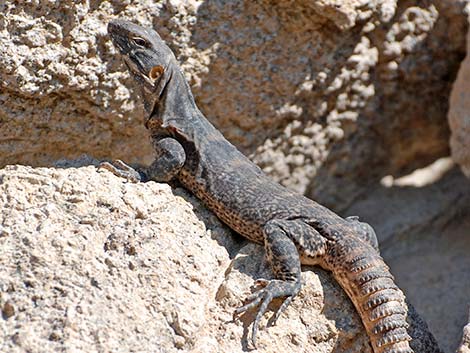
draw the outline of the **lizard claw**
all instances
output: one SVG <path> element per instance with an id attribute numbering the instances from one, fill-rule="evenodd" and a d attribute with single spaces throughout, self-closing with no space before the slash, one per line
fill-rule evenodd
<path id="1" fill-rule="evenodd" d="M 300 282 L 295 282 L 279 280 L 270 280 L 260 279 L 255 281 L 255 285 L 263 287 L 246 297 L 249 303 L 236 309 L 234 313 L 237 315 L 260 305 L 253 324 L 252 331 L 252 343 L 254 348 L 256 348 L 257 334 L 260 320 L 267 310 L 269 304 L 274 298 L 283 297 L 287 297 L 275 315 L 274 322 L 278 319 L 281 314 L 288 306 L 300 290 Z"/>
<path id="2" fill-rule="evenodd" d="M 101 162 L 97 169 L 105 169 L 117 176 L 122 177 L 131 182 L 137 183 L 144 180 L 142 176 L 137 170 L 130 166 L 120 160 L 116 160 L 111 163 L 109 162 Z"/>

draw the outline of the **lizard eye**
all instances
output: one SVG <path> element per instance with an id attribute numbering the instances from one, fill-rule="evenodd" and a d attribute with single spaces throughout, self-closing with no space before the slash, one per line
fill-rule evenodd
<path id="1" fill-rule="evenodd" d="M 163 74 L 164 70 L 163 66 L 159 65 L 158 65 L 151 68 L 148 75 L 151 80 L 155 81 Z"/>
<path id="2" fill-rule="evenodd" d="M 134 37 L 133 40 L 134 43 L 139 46 L 144 47 L 148 47 L 148 44 L 146 40 L 140 37 Z"/>

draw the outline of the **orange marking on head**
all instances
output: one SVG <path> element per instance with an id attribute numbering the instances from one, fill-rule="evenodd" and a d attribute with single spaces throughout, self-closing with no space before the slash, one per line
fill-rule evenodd
<path id="1" fill-rule="evenodd" d="M 156 80 L 163 74 L 164 70 L 163 66 L 159 65 L 158 65 L 151 68 L 148 75 L 150 79 L 154 80 L 154 81 Z"/>

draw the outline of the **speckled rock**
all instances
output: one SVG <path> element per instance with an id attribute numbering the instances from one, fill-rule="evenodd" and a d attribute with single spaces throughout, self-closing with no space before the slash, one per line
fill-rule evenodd
<path id="1" fill-rule="evenodd" d="M 134 351 L 159 352 L 244 352 L 252 316 L 251 312 L 236 319 L 232 318 L 233 309 L 241 304 L 250 291 L 254 278 L 272 276 L 264 260 L 262 247 L 246 243 L 235 237 L 196 201 L 180 190 L 173 194 L 168 185 L 154 183 L 130 184 L 105 171 L 99 172 L 93 167 L 53 169 L 10 166 L 0 171 L 0 323 L 0 352 L 54 352 L 64 350 L 72 352 L 127 352 Z M 367 336 L 351 303 L 330 275 L 318 269 L 306 268 L 304 272 L 305 287 L 276 325 L 265 329 L 271 310 L 265 316 L 259 336 L 259 352 L 331 352 L 338 351 L 350 353 L 371 352 Z"/>
<path id="2" fill-rule="evenodd" d="M 59 169 L 35 169 L 20 166 L 6 168 L 0 172 L 1 227 L 0 248 L 0 307 L 12 306 L 14 313 L 0 323 L 0 352 L 50 352 L 60 350 L 95 352 L 156 351 L 165 347 L 189 347 L 204 324 L 206 312 L 210 304 L 207 299 L 223 276 L 221 264 L 227 263 L 227 252 L 216 244 L 183 198 L 172 195 L 168 185 L 153 183 L 134 185 L 95 171 L 95 167 Z M 204 255 L 210 249 L 212 256 Z"/>
<path id="3" fill-rule="evenodd" d="M 250 329 L 254 316 L 252 310 L 234 319 L 233 312 L 250 293 L 254 279 L 272 277 L 261 246 L 246 242 L 235 236 L 198 202 L 181 189 L 172 190 L 168 185 L 151 182 L 135 184 L 128 183 L 104 170 L 97 172 L 94 166 L 73 168 L 82 162 L 62 163 L 61 169 L 9 166 L 0 171 L 0 326 L 0 352 L 54 352 L 58 351 L 115 352 L 143 351 L 153 352 L 244 352 L 249 347 Z M 304 288 L 273 327 L 270 317 L 282 302 L 274 301 L 262 320 L 258 340 L 258 352 L 372 353 L 368 338 L 352 304 L 330 274 L 318 268 L 305 267 L 302 273 Z M 414 343 L 416 353 L 440 353 L 434 340 L 416 313 L 410 310 L 411 336 L 418 338 Z"/>
<path id="4" fill-rule="evenodd" d="M 150 162 L 152 153 L 142 125 L 142 109 L 134 91 L 134 85 L 106 35 L 106 22 L 117 17 L 126 18 L 147 26 L 154 26 L 174 50 L 186 73 L 200 107 L 225 135 L 281 183 L 331 205 L 337 206 L 348 202 L 371 181 L 390 173 L 397 174 L 448 153 L 448 130 L 445 118 L 450 84 L 465 52 L 465 31 L 467 25 L 463 10 L 467 0 L 423 0 L 419 2 L 388 0 L 255 1 L 180 1 L 120 0 L 109 2 L 37 0 L 21 4 L 8 0 L 0 5 L 0 165 L 19 163 L 34 165 L 50 165 L 55 159 L 87 153 L 99 158 L 120 158 L 130 162 Z"/>

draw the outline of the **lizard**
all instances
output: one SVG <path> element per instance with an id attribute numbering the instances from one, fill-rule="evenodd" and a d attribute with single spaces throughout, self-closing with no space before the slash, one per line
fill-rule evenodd
<path id="1" fill-rule="evenodd" d="M 331 272 L 353 303 L 369 337 L 374 353 L 413 353 L 407 322 L 408 308 L 405 302 L 405 295 L 395 283 L 394 278 L 379 252 L 376 234 L 371 226 L 355 217 L 344 218 L 305 196 L 291 191 L 273 180 L 229 142 L 206 118 L 196 105 L 194 97 L 175 56 L 156 31 L 122 20 L 112 20 L 108 25 L 109 36 L 141 91 L 145 114 L 145 126 L 149 131 L 155 153 L 155 161 L 145 168 L 134 168 L 120 161 L 102 163 L 101 167 L 135 182 L 146 181 L 169 182 L 176 181 L 202 201 L 226 225 L 249 240 L 264 246 L 268 262 L 275 278 L 255 280 L 256 289 L 247 299 L 246 304 L 234 310 L 236 315 L 252 310 L 257 310 L 252 326 L 251 340 L 254 348 L 260 320 L 275 297 L 284 300 L 275 314 L 274 323 L 301 290 L 301 265 L 317 265 Z"/>

